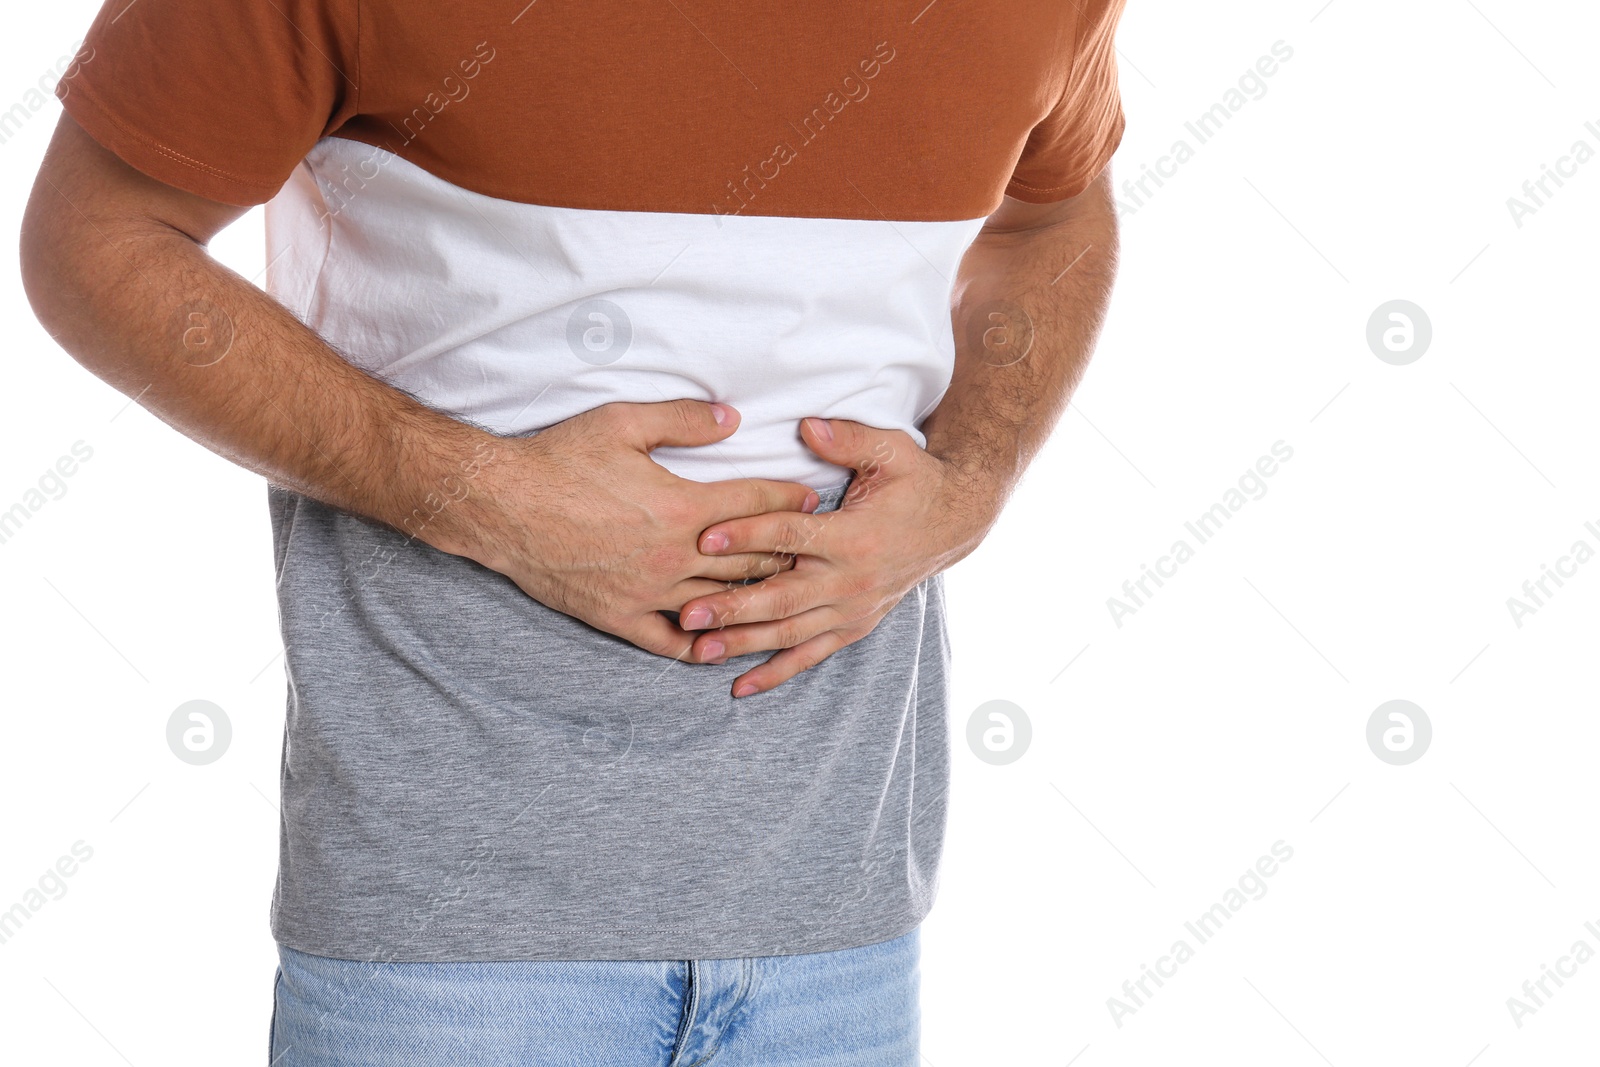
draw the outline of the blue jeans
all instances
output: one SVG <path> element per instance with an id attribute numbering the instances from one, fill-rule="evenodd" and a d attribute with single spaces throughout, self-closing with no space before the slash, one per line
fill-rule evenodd
<path id="1" fill-rule="evenodd" d="M 280 945 L 270 1049 L 272 1067 L 731 1067 L 917 1067 L 919 1060 L 919 929 L 902 936 L 859 948 L 810 954 L 679 961 L 527 961 L 471 963 L 368 963 L 311 955 Z"/>

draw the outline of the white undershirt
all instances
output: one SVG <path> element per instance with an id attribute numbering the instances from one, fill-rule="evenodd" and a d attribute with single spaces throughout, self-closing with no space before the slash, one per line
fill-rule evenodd
<path id="1" fill-rule="evenodd" d="M 494 198 L 463 189 L 380 149 L 342 138 L 323 138 L 267 208 L 268 291 L 352 362 L 441 411 L 502 435 L 528 434 L 610 401 L 653 402 L 687 397 L 727 402 L 742 415 L 738 432 L 715 446 L 658 449 L 653 456 L 676 475 L 699 481 L 757 477 L 800 481 L 819 489 L 844 483 L 849 471 L 821 461 L 800 441 L 798 421 L 813 414 L 906 431 L 922 446 L 918 424 L 939 401 L 950 380 L 954 350 L 949 308 L 956 267 L 984 221 L 900 222 L 551 208 Z"/>

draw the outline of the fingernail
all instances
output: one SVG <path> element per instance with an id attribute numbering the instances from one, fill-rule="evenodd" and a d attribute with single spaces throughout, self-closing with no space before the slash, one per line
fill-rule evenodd
<path id="1" fill-rule="evenodd" d="M 820 498 L 818 494 L 813 491 L 809 493 L 804 502 L 802 507 L 802 511 L 808 514 L 814 512 L 816 508 L 820 505 Z"/>
<path id="2" fill-rule="evenodd" d="M 712 615 L 710 609 L 703 607 L 696 607 L 680 618 L 680 626 L 686 630 L 702 629 L 711 625 Z"/>
<path id="3" fill-rule="evenodd" d="M 732 420 L 732 413 L 731 409 L 724 405 L 719 403 L 713 403 L 711 406 L 714 418 L 718 425 L 725 426 L 730 424 Z"/>
<path id="4" fill-rule="evenodd" d="M 834 437 L 831 428 L 825 420 L 817 418 L 807 418 L 806 421 L 810 423 L 814 434 L 824 441 L 829 442 L 833 441 Z"/>
<path id="5" fill-rule="evenodd" d="M 726 534 L 719 532 L 706 534 L 701 543 L 701 550 L 708 553 L 719 552 L 728 548 L 729 540 Z"/>
<path id="6" fill-rule="evenodd" d="M 755 694 L 759 689 L 754 683 L 746 682 L 736 688 L 733 695 L 736 697 L 744 697 Z"/>
<path id="7" fill-rule="evenodd" d="M 714 661 L 722 657 L 726 651 L 724 645 L 717 641 L 713 640 L 705 643 L 702 648 L 701 656 L 702 662 Z"/>

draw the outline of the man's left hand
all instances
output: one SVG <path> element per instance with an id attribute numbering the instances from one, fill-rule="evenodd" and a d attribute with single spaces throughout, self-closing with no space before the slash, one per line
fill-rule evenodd
<path id="1" fill-rule="evenodd" d="M 999 502 L 983 492 L 970 492 L 955 466 L 920 448 L 906 432 L 873 428 L 850 420 L 802 419 L 802 439 L 819 457 L 857 472 L 839 509 L 825 513 L 773 512 L 718 523 L 703 531 L 698 545 L 705 555 L 767 552 L 777 561 L 793 555 L 794 566 L 755 583 L 696 598 L 681 607 L 679 623 L 684 630 L 708 630 L 696 637 L 687 659 L 693 662 L 720 663 L 731 657 L 767 650 L 781 651 L 733 681 L 732 696 L 743 697 L 770 690 L 867 635 L 912 588 L 971 552 L 997 517 Z"/>

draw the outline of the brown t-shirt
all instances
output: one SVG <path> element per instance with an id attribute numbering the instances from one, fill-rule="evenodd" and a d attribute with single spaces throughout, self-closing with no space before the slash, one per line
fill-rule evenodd
<path id="1" fill-rule="evenodd" d="M 110 0 L 85 38 L 94 56 L 59 91 L 76 120 L 133 166 L 163 181 L 218 201 L 248 206 L 269 200 L 320 137 L 335 136 L 382 146 L 455 185 L 495 197 L 550 206 L 674 212 L 733 210 L 783 216 L 945 221 L 987 215 L 1005 194 L 1034 203 L 1073 197 L 1105 166 L 1123 130 L 1111 38 L 1123 0 L 897 0 L 859 4 L 796 2 L 759 8 L 723 0 L 544 2 L 469 0 L 443 5 L 412 0 Z M 778 182 L 771 178 L 790 154 L 803 163 Z"/>

